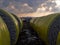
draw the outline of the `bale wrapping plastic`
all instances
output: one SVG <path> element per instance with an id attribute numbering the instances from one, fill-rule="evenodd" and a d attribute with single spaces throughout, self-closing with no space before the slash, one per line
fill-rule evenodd
<path id="1" fill-rule="evenodd" d="M 15 14 L 11 13 L 15 18 L 18 22 L 19 26 L 18 24 L 19 28 L 19 32 L 21 30 L 23 26 L 23 23 L 20 17 L 19 19 Z"/>
<path id="2" fill-rule="evenodd" d="M 8 12 L 2 9 L 0 9 L 0 15 L 6 24 L 8 28 L 10 35 L 10 37 L 11 45 L 14 45 L 16 43 L 18 35 L 19 35 L 19 29 L 18 24 L 19 26 L 18 22 L 13 15 L 12 15 Z"/>
<path id="3" fill-rule="evenodd" d="M 33 28 L 38 34 L 41 39 L 47 44 L 45 45 L 60 45 L 60 35 L 59 37 L 60 33 L 59 34 L 60 30 L 60 13 L 54 13 L 56 14 L 51 14 L 47 16 L 36 18 L 36 19 L 35 23 L 33 18 L 30 22 L 30 23 Z"/>
<path id="4" fill-rule="evenodd" d="M 10 35 L 7 27 L 5 23 L 1 17 L 0 18 L 0 45 L 10 45 Z"/>
<path id="5" fill-rule="evenodd" d="M 21 38 L 19 36 L 20 33 L 20 34 L 23 26 L 23 23 L 22 20 L 19 18 L 15 14 L 11 13 L 13 17 L 14 16 L 18 23 L 18 27 L 19 27 L 19 33 L 17 37 L 17 40 L 18 40 L 18 38 Z M 18 33 L 18 32 L 17 32 Z M 16 42 L 17 42 L 17 41 Z"/>

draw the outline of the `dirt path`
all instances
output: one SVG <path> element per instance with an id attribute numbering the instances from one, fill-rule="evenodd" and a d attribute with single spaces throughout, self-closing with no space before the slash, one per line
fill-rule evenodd
<path id="1" fill-rule="evenodd" d="M 23 28 L 19 36 L 19 37 L 18 41 L 16 45 L 44 45 L 44 44 L 38 37 L 36 33 L 35 31 L 34 33 L 34 31 L 30 25 L 29 21 L 31 20 L 29 19 L 27 19 L 27 18 L 23 20 L 24 26 L 23 24 Z"/>

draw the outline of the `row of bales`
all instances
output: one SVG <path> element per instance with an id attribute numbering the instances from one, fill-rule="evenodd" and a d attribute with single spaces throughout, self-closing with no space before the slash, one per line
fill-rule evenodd
<path id="1" fill-rule="evenodd" d="M 46 45 L 60 45 L 60 13 L 54 13 L 56 14 L 51 14 L 47 16 L 39 17 L 33 18 L 30 20 L 30 24 L 32 28 L 33 28 L 35 32 L 37 32 L 38 35 L 41 40 L 45 42 Z M 17 17 L 17 16 L 12 13 L 9 13 L 9 12 L 2 9 L 0 9 L 0 45 L 15 45 L 18 39 L 19 34 L 22 29 L 23 25 L 23 24 L 22 20 Z"/>
<path id="2" fill-rule="evenodd" d="M 40 37 L 42 41 L 43 40 L 46 44 L 47 45 L 60 45 L 60 13 L 53 13 L 55 14 L 50 14 L 46 16 L 33 18 L 31 19 L 30 24 L 37 33 L 39 35 L 39 39 Z"/>
<path id="3" fill-rule="evenodd" d="M 11 13 L 9 13 L 9 12 L 2 9 L 0 9 L 0 45 L 15 45 L 18 39 L 19 34 L 21 29 L 22 29 L 22 23 L 21 19 L 20 19 L 15 15 Z"/>

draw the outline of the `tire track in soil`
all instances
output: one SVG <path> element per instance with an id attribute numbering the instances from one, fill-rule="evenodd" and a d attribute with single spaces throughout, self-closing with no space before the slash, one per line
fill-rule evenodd
<path id="1" fill-rule="evenodd" d="M 34 31 L 30 25 L 30 23 L 29 22 L 31 18 L 22 18 L 24 19 L 23 22 L 23 28 L 19 35 L 18 41 L 17 41 L 16 45 L 46 45 L 43 43 L 44 42 L 40 40 L 36 33 L 35 31 L 34 33 Z"/>

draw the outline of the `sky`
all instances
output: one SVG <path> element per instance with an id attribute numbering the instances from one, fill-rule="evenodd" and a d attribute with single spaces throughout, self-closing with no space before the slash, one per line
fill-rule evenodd
<path id="1" fill-rule="evenodd" d="M 54 13 L 60 12 L 60 0 L 0 0 L 0 8 L 1 8 L 10 12 L 13 13 L 19 17 L 36 17 L 45 16 L 49 14 Z"/>

